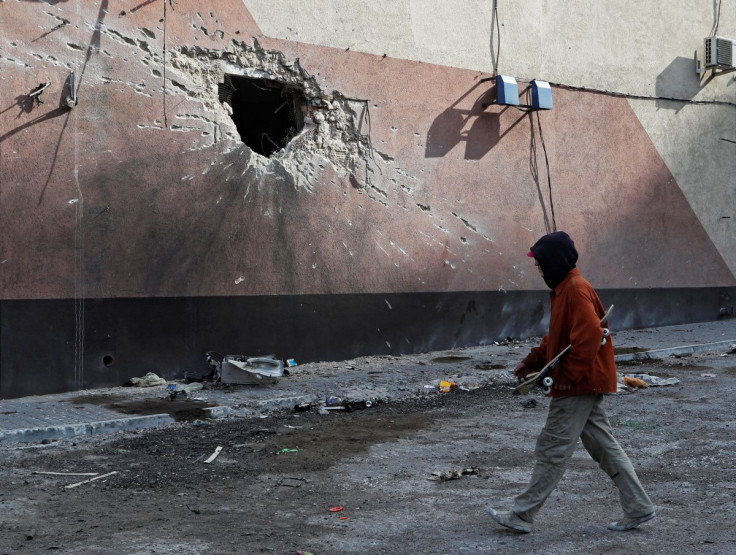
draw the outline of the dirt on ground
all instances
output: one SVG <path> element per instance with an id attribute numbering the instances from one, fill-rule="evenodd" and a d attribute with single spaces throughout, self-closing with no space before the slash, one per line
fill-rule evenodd
<path id="1" fill-rule="evenodd" d="M 532 469 L 535 439 L 544 422 L 548 400 L 536 392 L 528 396 L 512 396 L 509 386 L 488 386 L 470 391 L 455 390 L 348 412 L 289 411 L 268 417 L 182 422 L 162 429 L 2 448 L 0 463 L 0 553 L 57 551 L 63 553 L 314 553 L 689 553 L 730 554 L 736 552 L 736 465 L 734 455 L 736 444 L 736 356 L 696 355 L 687 358 L 622 366 L 618 370 L 680 378 L 679 384 L 608 396 L 605 404 L 617 437 L 627 451 L 656 506 L 657 518 L 628 533 L 607 531 L 607 524 L 621 515 L 615 486 L 579 446 L 561 483 L 537 517 L 533 534 L 523 535 L 497 526 L 484 512 L 485 507 L 508 508 L 514 495 L 524 487 Z M 92 477 L 80 473 L 113 474 L 69 488 Z M 446 472 L 447 481 L 430 479 Z M 221 447 L 218 457 L 206 462 Z"/>

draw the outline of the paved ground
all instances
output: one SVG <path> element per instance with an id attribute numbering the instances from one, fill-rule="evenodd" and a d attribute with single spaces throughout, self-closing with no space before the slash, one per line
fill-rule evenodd
<path id="1" fill-rule="evenodd" d="M 736 449 L 736 354 L 730 346 L 736 336 L 732 321 L 719 323 L 617 334 L 620 357 L 641 356 L 639 361 L 620 362 L 619 371 L 678 379 L 677 384 L 606 397 L 604 403 L 616 437 L 632 458 L 638 474 L 655 507 L 657 518 L 630 532 L 611 532 L 605 526 L 621 515 L 616 489 L 579 444 L 560 484 L 535 519 L 533 534 L 521 535 L 496 525 L 483 510 L 488 506 L 507 508 L 531 476 L 535 439 L 543 425 L 549 401 L 537 390 L 524 397 L 512 395 L 510 370 L 528 346 L 513 343 L 408 357 L 365 358 L 347 362 L 306 365 L 273 388 L 208 389 L 200 401 L 169 401 L 163 388 L 145 390 L 115 389 L 1 402 L 3 417 L 34 425 L 62 420 L 32 432 L 8 431 L 0 450 L 0 555 L 15 553 L 211 555 L 236 553 L 391 554 L 399 553 L 600 554 L 614 555 L 675 553 L 736 554 L 734 453 Z M 365 410 L 320 412 L 317 407 L 328 393 L 359 400 L 374 395 L 387 401 Z M 437 393 L 435 380 L 449 377 L 463 386 L 445 394 Z M 149 423 L 151 429 L 90 435 L 136 424 Z M 38 440 L 41 433 L 81 433 L 68 439 Z M 206 409 L 252 417 L 203 418 Z M 315 399 L 316 406 L 305 412 L 294 412 L 294 402 Z M 432 474 L 468 471 L 449 481 L 431 481 Z M 173 424 L 153 420 L 144 411 L 168 420 L 187 419 Z M 288 409 L 266 414 L 281 404 Z"/>
<path id="2" fill-rule="evenodd" d="M 77 436 L 165 426 L 181 420 L 201 420 L 231 416 L 258 417 L 283 409 L 291 410 L 298 405 L 323 405 L 328 396 L 336 396 L 355 402 L 376 399 L 385 403 L 411 399 L 437 389 L 438 381 L 449 379 L 461 387 L 471 389 L 483 385 L 512 383 L 511 369 L 527 351 L 533 340 L 523 342 L 505 341 L 490 345 L 416 355 L 365 357 L 347 361 L 306 364 L 291 368 L 291 373 L 272 386 L 210 386 L 193 394 L 193 399 L 171 401 L 166 385 L 148 388 L 120 387 L 4 400 L 0 401 L 0 444 L 47 441 Z M 736 344 L 736 319 L 731 318 L 712 322 L 617 332 L 613 330 L 618 362 L 637 358 L 659 358 L 702 351 L 727 353 L 731 344 Z M 200 371 L 207 371 L 204 361 Z"/>

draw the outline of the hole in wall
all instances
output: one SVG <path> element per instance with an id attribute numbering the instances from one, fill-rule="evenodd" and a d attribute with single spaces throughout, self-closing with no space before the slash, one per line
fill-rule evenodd
<path id="1" fill-rule="evenodd" d="M 105 355 L 102 360 L 104 366 L 108 367 L 112 365 L 114 361 L 113 357 L 110 355 Z"/>
<path id="2" fill-rule="evenodd" d="M 225 74 L 223 83 L 218 84 L 218 95 L 221 103 L 227 103 L 231 110 L 230 116 L 235 124 L 241 140 L 255 152 L 264 156 L 269 157 L 287 145 L 291 139 L 299 133 L 305 125 L 302 110 L 305 100 L 303 92 L 296 88 L 274 80 L 251 78 L 237 75 Z"/>

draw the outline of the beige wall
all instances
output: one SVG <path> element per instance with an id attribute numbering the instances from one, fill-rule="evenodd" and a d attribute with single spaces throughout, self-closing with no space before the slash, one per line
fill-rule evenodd
<path id="1" fill-rule="evenodd" d="M 452 2 L 437 0 L 377 0 L 370 2 L 354 0 L 243 0 L 265 36 L 488 72 L 494 71 L 491 41 L 498 54 L 498 72 L 524 79 L 538 78 L 559 84 L 627 94 L 631 106 L 704 227 L 732 271 L 736 270 L 736 145 L 732 141 L 736 140 L 736 72 L 701 80 L 695 72 L 694 51 L 702 58 L 703 38 L 709 35 L 715 20 L 715 2 L 628 0 L 599 0 L 590 3 L 577 0 L 497 0 L 500 34 L 492 24 L 493 1 L 467 0 Z M 722 0 L 717 35 L 736 40 L 736 0 Z"/>

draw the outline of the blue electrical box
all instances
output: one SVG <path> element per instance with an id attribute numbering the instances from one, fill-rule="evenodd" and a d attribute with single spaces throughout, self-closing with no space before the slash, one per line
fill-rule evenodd
<path id="1" fill-rule="evenodd" d="M 496 76 L 497 93 L 497 103 L 501 105 L 510 105 L 519 106 L 519 101 L 518 86 L 514 77 L 499 75 Z"/>
<path id="2" fill-rule="evenodd" d="M 552 91 L 548 82 L 538 80 L 534 80 L 531 82 L 532 94 L 532 108 L 549 110 L 553 108 Z"/>

